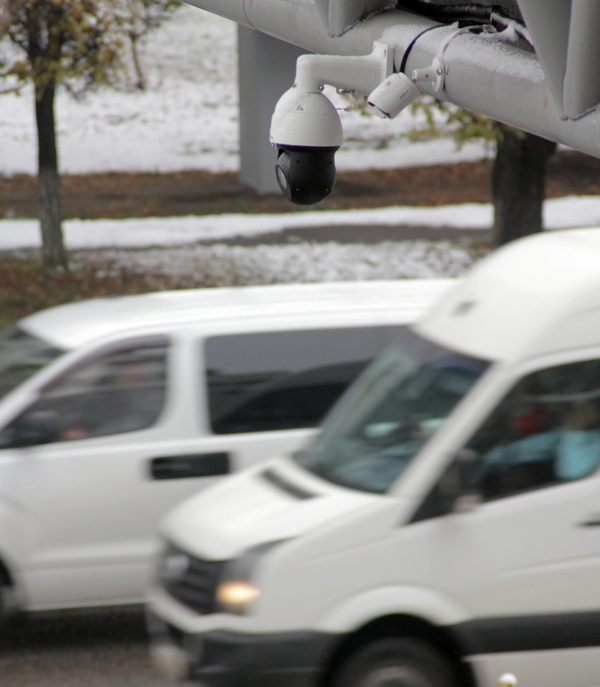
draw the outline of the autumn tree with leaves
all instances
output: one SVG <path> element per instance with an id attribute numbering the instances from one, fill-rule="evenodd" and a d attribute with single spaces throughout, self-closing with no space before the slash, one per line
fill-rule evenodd
<path id="1" fill-rule="evenodd" d="M 62 84 L 75 96 L 100 83 L 109 81 L 117 68 L 120 49 L 120 37 L 116 31 L 110 3 L 102 0 L 0 0 L 0 22 L 4 46 L 0 63 L 1 91 L 17 90 L 29 83 L 33 84 L 38 147 L 38 208 L 42 238 L 42 262 L 46 271 L 68 266 L 61 225 L 60 182 L 57 149 L 54 104 L 57 87 Z"/>
<path id="2" fill-rule="evenodd" d="M 417 101 L 411 106 L 414 114 L 420 114 L 422 123 L 413 130 L 411 137 L 416 140 L 452 134 L 459 147 L 470 140 L 482 140 L 496 148 L 492 174 L 492 197 L 494 209 L 494 220 L 492 240 L 496 247 L 520 237 L 543 231 L 543 207 L 547 162 L 556 148 L 556 143 L 495 121 L 479 114 L 427 97 Z"/>

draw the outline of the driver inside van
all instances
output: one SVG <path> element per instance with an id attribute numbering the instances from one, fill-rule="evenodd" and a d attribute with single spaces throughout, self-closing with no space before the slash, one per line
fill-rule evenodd
<path id="1" fill-rule="evenodd" d="M 550 429 L 524 437 L 505 445 L 495 447 L 484 455 L 484 464 L 488 466 L 503 464 L 524 464 L 553 459 L 555 478 L 560 481 L 579 479 L 592 473 L 600 463 L 600 398 L 579 398 L 567 409 L 559 422 Z"/>
<path id="2" fill-rule="evenodd" d="M 70 420 L 70 426 L 66 427 L 58 433 L 58 440 L 75 440 L 84 438 L 117 434 L 146 428 L 152 425 L 159 413 L 164 398 L 164 385 L 155 381 L 156 372 L 151 362 L 146 364 L 126 364 L 121 367 L 115 365 L 114 373 L 102 380 L 103 383 L 87 389 L 87 393 L 82 395 L 76 410 Z"/>

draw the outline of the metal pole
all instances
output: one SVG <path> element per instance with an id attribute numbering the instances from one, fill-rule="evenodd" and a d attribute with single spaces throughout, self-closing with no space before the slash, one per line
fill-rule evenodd
<path id="1" fill-rule="evenodd" d="M 238 29 L 238 77 L 239 99 L 240 153 L 240 182 L 260 194 L 279 193 L 279 188 L 275 175 L 276 149 L 269 144 L 269 130 L 272 113 L 279 98 L 290 86 L 294 79 L 297 58 L 305 52 L 294 46 L 240 25 Z"/>

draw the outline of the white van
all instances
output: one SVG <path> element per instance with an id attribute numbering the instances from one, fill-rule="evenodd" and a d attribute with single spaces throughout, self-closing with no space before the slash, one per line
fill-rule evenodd
<path id="1" fill-rule="evenodd" d="M 600 684 L 600 239 L 600 230 L 580 230 L 535 236 L 504 247 L 483 261 L 414 327 L 405 329 L 397 346 L 375 361 L 338 403 L 311 444 L 301 452 L 257 466 L 178 506 L 159 526 L 165 546 L 151 593 L 148 613 L 156 664 L 168 675 L 192 676 L 213 687 L 322 687 L 493 687 L 501 673 L 515 673 L 521 687 L 591 687 Z"/>
<path id="2" fill-rule="evenodd" d="M 314 431 L 323 414 L 357 374 L 408 323 L 421 315 L 446 288 L 449 280 L 289 285 L 182 291 L 88 301 L 54 308 L 24 319 L 0 336 L 0 609 L 15 606 L 32 611 L 142 602 L 157 545 L 154 533 L 158 519 L 174 505 L 222 476 L 300 446 Z"/>

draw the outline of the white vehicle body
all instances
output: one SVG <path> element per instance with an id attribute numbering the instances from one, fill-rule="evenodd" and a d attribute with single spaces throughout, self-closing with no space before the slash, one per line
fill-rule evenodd
<path id="1" fill-rule="evenodd" d="M 296 450 L 313 434 L 323 412 L 359 370 L 347 372 L 343 365 L 364 365 L 389 342 L 395 331 L 421 315 L 449 285 L 448 280 L 262 286 L 170 292 L 94 300 L 50 309 L 20 321 L 17 332 L 0 336 L 0 483 L 0 606 L 16 606 L 29 611 L 141 603 L 157 548 L 155 528 L 159 518 L 182 499 L 215 482 L 223 474 L 238 471 L 279 453 Z M 305 413 L 295 396 L 285 397 L 289 389 L 301 395 L 312 384 L 323 384 L 330 396 L 320 394 L 322 406 Z M 145 408 L 150 399 L 158 399 L 148 418 L 134 415 Z M 261 400 L 267 398 L 270 420 L 265 424 Z M 109 384 L 106 378 L 116 370 L 128 372 Z M 253 414 L 245 425 L 242 416 L 248 406 Z M 151 371 L 155 381 L 137 381 Z"/>
<path id="2" fill-rule="evenodd" d="M 346 685 L 350 687 L 493 687 L 501 673 L 516 673 L 521 687 L 592 687 L 600 684 L 600 469 L 600 413 L 591 429 L 581 418 L 595 413 L 600 392 L 600 230 L 580 230 L 535 236 L 510 244 L 485 259 L 415 326 L 395 365 L 392 350 L 373 363 L 333 409 L 313 442 L 299 455 L 278 458 L 230 478 L 175 508 L 159 526 L 166 545 L 149 598 L 149 621 L 157 666 L 169 675 L 193 676 L 212 687 Z M 563 427 L 562 412 L 580 423 Z M 205 576 L 198 598 L 185 590 L 200 591 L 199 575 Z M 386 407 L 403 409 L 385 417 Z M 435 380 L 427 397 L 426 379 Z"/>

